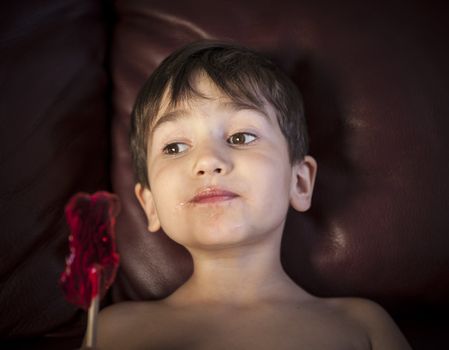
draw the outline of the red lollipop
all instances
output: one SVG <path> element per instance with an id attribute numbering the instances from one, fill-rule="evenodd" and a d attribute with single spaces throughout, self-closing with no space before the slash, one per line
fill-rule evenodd
<path id="1" fill-rule="evenodd" d="M 115 236 L 115 219 L 120 209 L 119 201 L 116 195 L 106 192 L 97 192 L 92 195 L 84 193 L 78 193 L 71 198 L 65 209 L 66 218 L 71 230 L 69 238 L 70 254 L 66 261 L 66 268 L 61 277 L 60 282 L 66 298 L 70 302 L 84 309 L 89 311 L 88 339 L 89 341 L 89 329 L 94 332 L 95 317 L 98 309 L 98 299 L 104 296 L 107 290 L 112 284 L 115 278 L 119 262 L 119 256 L 116 251 Z M 91 333 L 91 338 L 96 338 Z"/>

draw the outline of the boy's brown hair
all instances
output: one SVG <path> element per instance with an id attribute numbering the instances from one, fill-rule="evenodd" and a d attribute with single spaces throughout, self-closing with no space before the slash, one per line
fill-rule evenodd
<path id="1" fill-rule="evenodd" d="M 147 149 L 150 132 L 160 108 L 164 93 L 167 92 L 170 102 L 169 107 L 173 107 L 194 97 L 204 97 L 195 88 L 193 81 L 199 73 L 203 73 L 236 104 L 265 112 L 267 102 L 273 107 L 281 130 L 287 141 L 290 158 L 290 162 L 301 161 L 308 151 L 308 135 L 301 94 L 294 83 L 275 65 L 268 59 L 260 54 L 247 48 L 224 42 L 209 40 L 203 40 L 189 44 L 169 56 L 157 67 L 142 88 L 136 100 L 132 114 L 130 136 L 130 144 L 137 181 L 144 187 L 150 187 L 147 171 Z"/>

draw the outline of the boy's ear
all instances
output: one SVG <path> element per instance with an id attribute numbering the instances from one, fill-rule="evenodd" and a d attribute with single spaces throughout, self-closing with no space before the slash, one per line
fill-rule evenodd
<path id="1" fill-rule="evenodd" d="M 292 207 L 298 211 L 303 212 L 310 208 L 314 186 L 317 169 L 317 163 L 313 157 L 306 155 L 304 159 L 294 164 L 292 168 L 292 180 L 290 194 L 290 203 Z"/>
<path id="2" fill-rule="evenodd" d="M 135 194 L 145 213 L 147 217 L 148 223 L 148 230 L 151 232 L 155 232 L 159 230 L 161 226 L 160 225 L 159 217 L 158 216 L 151 191 L 146 187 L 142 186 L 139 182 L 135 186 Z"/>

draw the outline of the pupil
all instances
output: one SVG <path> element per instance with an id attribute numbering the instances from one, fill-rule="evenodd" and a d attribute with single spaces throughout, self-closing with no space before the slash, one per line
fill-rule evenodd
<path id="1" fill-rule="evenodd" d="M 237 143 L 238 144 L 243 142 L 243 136 L 242 134 L 238 134 L 234 136 L 234 143 Z"/>
<path id="2" fill-rule="evenodd" d="M 168 149 L 168 151 L 170 154 L 177 153 L 178 149 L 178 146 L 175 144 L 171 145 Z"/>

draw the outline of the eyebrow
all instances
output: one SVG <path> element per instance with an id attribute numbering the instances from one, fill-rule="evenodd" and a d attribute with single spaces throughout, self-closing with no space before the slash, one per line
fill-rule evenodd
<path id="1" fill-rule="evenodd" d="M 189 115 L 189 111 L 185 109 L 175 109 L 165 113 L 159 118 L 157 120 L 151 128 L 151 134 L 154 134 L 155 130 L 164 124 L 169 122 L 173 122 L 186 117 Z M 262 109 L 250 104 L 242 102 L 231 101 L 222 103 L 223 107 L 232 111 L 251 110 L 255 111 L 270 123 L 272 123 L 272 121 L 268 114 Z"/>
<path id="2" fill-rule="evenodd" d="M 186 117 L 189 113 L 187 110 L 183 109 L 176 109 L 178 110 L 173 110 L 165 113 L 159 118 L 157 120 L 151 128 L 151 134 L 153 134 L 157 128 L 158 128 L 165 123 L 177 121 L 178 120 Z"/>

